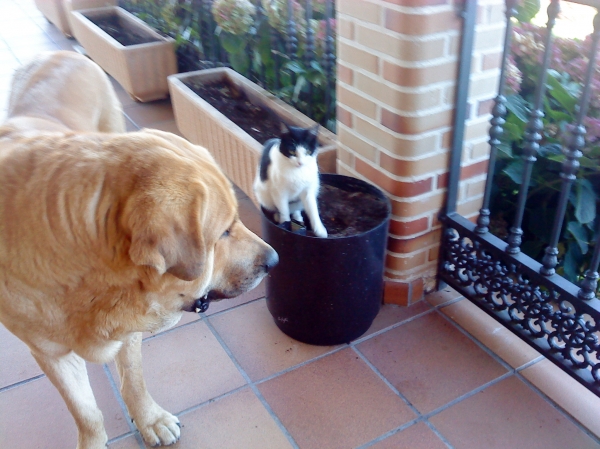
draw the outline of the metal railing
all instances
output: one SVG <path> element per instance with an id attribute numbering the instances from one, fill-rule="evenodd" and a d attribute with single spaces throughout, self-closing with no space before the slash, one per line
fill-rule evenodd
<path id="1" fill-rule="evenodd" d="M 596 15 L 581 93 L 562 148 L 562 167 L 560 171 L 560 192 L 554 208 L 554 216 L 547 226 L 551 229 L 549 242 L 539 262 L 523 253 L 523 221 L 532 179 L 532 170 L 539 156 L 544 132 L 544 108 L 554 42 L 552 30 L 560 9 L 560 1 L 552 0 L 548 9 L 547 29 L 532 106 L 529 113 L 521 150 L 521 172 L 516 205 L 507 237 L 502 239 L 490 233 L 490 203 L 494 186 L 494 173 L 506 121 L 507 109 L 506 82 L 516 4 L 516 0 L 506 0 L 506 30 L 498 93 L 492 113 L 489 144 L 490 154 L 488 174 L 482 206 L 476 225 L 457 213 L 457 205 L 460 167 L 477 5 L 475 1 L 465 3 L 455 121 L 447 206 L 441 218 L 444 226 L 441 248 L 439 279 L 456 289 L 596 394 L 600 396 L 600 301 L 596 296 L 600 258 L 600 241 L 591 242 L 594 248 L 587 270 L 576 285 L 557 273 L 559 262 L 564 258 L 559 241 L 565 229 L 564 221 L 573 185 L 576 181 L 586 134 L 584 123 L 592 94 L 592 79 L 595 72 L 600 31 L 600 16 Z M 600 220 L 596 218 L 596 240 L 600 234 Z M 599 7 L 600 2 L 577 2 Z"/>
<path id="2" fill-rule="evenodd" d="M 335 132 L 336 107 L 335 88 L 336 71 L 335 38 L 335 6 L 333 0 L 262 0 L 258 1 L 240 0 L 221 1 L 209 0 L 120 0 L 119 5 L 137 15 L 159 31 L 176 39 L 179 71 L 183 72 L 222 66 L 228 66 L 270 91 L 313 119 Z"/>

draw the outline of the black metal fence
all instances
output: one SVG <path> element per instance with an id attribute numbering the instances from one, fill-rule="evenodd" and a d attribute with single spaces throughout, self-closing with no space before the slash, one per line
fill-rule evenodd
<path id="1" fill-rule="evenodd" d="M 174 38 L 177 44 L 177 55 L 180 72 L 223 66 L 228 66 L 265 88 L 324 126 L 335 132 L 335 106 L 336 50 L 335 9 L 334 0 L 120 0 L 119 5 L 132 12 L 161 32 Z"/>
<path id="2" fill-rule="evenodd" d="M 594 230 L 587 233 L 589 241 L 581 241 L 589 251 L 586 268 L 574 283 L 565 279 L 566 245 L 561 243 L 567 233 L 579 228 L 565 225 L 565 216 L 579 206 L 572 186 L 579 180 L 582 157 L 588 159 L 599 141 L 586 138 L 586 123 L 592 123 L 587 116 L 597 69 L 597 53 L 600 36 L 600 15 L 595 16 L 593 34 L 585 44 L 590 53 L 582 56 L 582 82 L 569 84 L 578 94 L 578 101 L 573 104 L 571 123 L 562 130 L 562 144 L 558 144 L 550 138 L 556 135 L 557 130 L 549 130 L 550 102 L 556 101 L 560 86 L 555 83 L 557 77 L 565 75 L 551 68 L 556 48 L 552 31 L 562 2 L 552 0 L 548 9 L 548 19 L 541 58 L 533 61 L 539 68 L 538 78 L 530 81 L 534 87 L 526 118 L 522 140 L 512 143 L 519 150 L 518 173 L 511 174 L 515 179 L 516 202 L 506 236 L 498 237 L 492 233 L 494 211 L 492 205 L 497 186 L 493 177 L 500 153 L 506 150 L 506 135 L 517 120 L 507 118 L 508 113 L 515 110 L 507 85 L 516 1 L 506 0 L 507 24 L 499 88 L 492 114 L 490 134 L 490 162 L 482 207 L 476 225 L 457 213 L 458 186 L 467 101 L 477 2 L 465 2 L 463 36 L 457 93 L 457 107 L 447 207 L 442 217 L 444 228 L 439 272 L 441 281 L 452 286 L 531 345 L 596 394 L 600 396 L 600 301 L 597 297 L 600 256 L 600 222 L 595 213 L 597 196 L 587 203 L 587 209 L 593 208 L 592 214 L 581 228 Z M 545 221 L 548 234 L 547 246 L 538 261 L 524 253 L 524 219 L 532 198 L 532 172 L 543 156 L 559 146 L 561 150 L 552 155 L 551 162 L 558 164 L 558 174 L 552 182 L 557 194 L 551 197 L 553 215 Z M 596 165 L 588 169 L 599 171 L 597 160 L 592 159 Z M 592 192 L 599 187 L 589 182 Z M 588 2 L 596 7 L 600 7 L 600 2 Z M 550 164 L 546 174 L 553 176 Z"/>

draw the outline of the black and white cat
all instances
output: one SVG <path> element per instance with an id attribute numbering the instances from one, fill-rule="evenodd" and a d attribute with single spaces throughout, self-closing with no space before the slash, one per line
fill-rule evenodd
<path id="1" fill-rule="evenodd" d="M 264 144 L 262 156 L 253 186 L 256 197 L 262 207 L 275 213 L 275 219 L 280 223 L 290 222 L 290 214 L 296 221 L 303 222 L 301 211 L 305 209 L 315 236 L 327 238 L 327 232 L 320 218 L 317 205 L 317 197 L 319 190 L 319 181 L 317 161 L 317 141 L 318 125 L 308 129 L 285 125 L 285 130 L 279 138 L 270 139 Z"/>

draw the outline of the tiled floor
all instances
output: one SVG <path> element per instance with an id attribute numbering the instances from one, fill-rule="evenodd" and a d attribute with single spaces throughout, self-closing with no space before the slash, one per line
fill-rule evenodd
<path id="1" fill-rule="evenodd" d="M 181 441 L 174 447 L 211 449 L 334 449 L 338 448 L 411 449 L 573 449 L 600 448 L 600 400 L 450 289 L 441 291 L 408 308 L 385 305 L 366 335 L 349 345 L 330 347 L 308 346 L 281 334 L 268 313 L 262 286 L 239 298 L 213 305 L 204 316 L 189 315 L 176 328 L 144 339 L 144 364 L 148 388 L 160 404 L 178 415 L 183 425 Z M 56 390 L 36 365 L 25 346 L 0 326 L 0 449 L 75 448 L 76 434 L 74 423 Z M 4 114 L 11 71 L 41 49 L 70 49 L 74 41 L 65 38 L 37 12 L 31 0 L 0 0 L 0 117 Z M 111 449 L 144 448 L 128 417 L 118 390 L 114 366 L 89 365 L 91 381 L 104 416 Z M 116 85 L 127 115 L 129 128 L 150 127 L 177 132 L 169 102 L 135 103 Z M 241 217 L 253 231 L 260 232 L 259 215 L 249 199 L 239 194 Z"/>

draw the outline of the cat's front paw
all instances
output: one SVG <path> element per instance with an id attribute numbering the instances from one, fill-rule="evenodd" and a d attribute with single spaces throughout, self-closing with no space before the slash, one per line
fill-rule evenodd
<path id="1" fill-rule="evenodd" d="M 316 236 L 322 238 L 327 238 L 328 234 L 326 229 L 323 225 L 319 223 L 314 229 L 313 231 Z"/>

